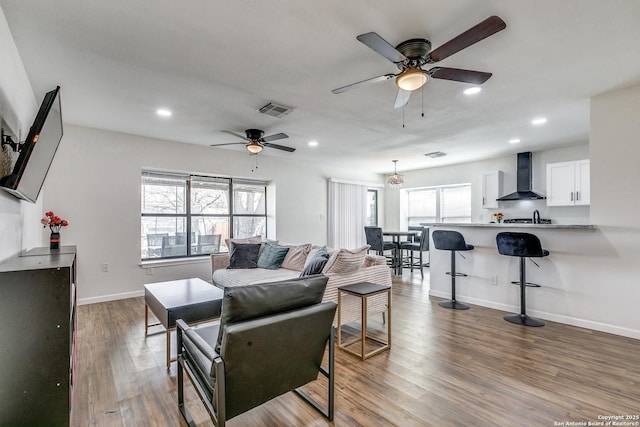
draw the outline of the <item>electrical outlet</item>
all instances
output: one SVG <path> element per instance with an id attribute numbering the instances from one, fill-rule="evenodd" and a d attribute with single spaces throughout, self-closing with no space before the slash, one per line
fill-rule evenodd
<path id="1" fill-rule="evenodd" d="M 146 275 L 153 275 L 153 268 L 149 267 L 150 268 L 146 268 Z"/>
<path id="2" fill-rule="evenodd" d="M 498 276 L 496 275 L 492 275 L 490 279 L 490 283 L 493 285 L 498 285 Z"/>
<path id="3" fill-rule="evenodd" d="M 109 264 L 107 263 L 103 263 L 102 266 L 102 272 L 107 273 L 105 272 L 109 272 L 110 268 Z"/>

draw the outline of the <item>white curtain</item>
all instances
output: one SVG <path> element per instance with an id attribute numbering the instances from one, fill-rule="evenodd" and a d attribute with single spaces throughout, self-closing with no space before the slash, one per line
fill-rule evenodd
<path id="1" fill-rule="evenodd" d="M 368 186 L 362 184 L 342 182 L 334 179 L 330 179 L 329 183 L 328 238 L 328 246 L 334 248 L 342 248 L 353 249 L 364 245 L 366 241 L 364 233 L 364 229 L 366 213 L 366 199 Z"/>

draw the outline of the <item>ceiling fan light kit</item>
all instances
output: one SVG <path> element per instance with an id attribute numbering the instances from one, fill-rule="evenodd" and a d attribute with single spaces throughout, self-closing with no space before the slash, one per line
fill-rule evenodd
<path id="1" fill-rule="evenodd" d="M 388 176 L 387 177 L 387 184 L 391 187 L 395 188 L 399 188 L 403 183 L 404 185 L 404 175 L 400 174 L 397 173 L 397 164 L 398 160 L 393 160 L 394 166 L 394 173 Z"/>
<path id="2" fill-rule="evenodd" d="M 427 73 L 423 70 L 419 68 L 410 68 L 401 73 L 396 79 L 396 83 L 399 88 L 406 91 L 412 91 L 416 90 L 420 88 L 427 82 L 428 78 Z"/>
<path id="3" fill-rule="evenodd" d="M 246 149 L 252 154 L 256 154 L 262 151 L 263 147 L 256 141 L 253 141 L 246 145 Z"/>

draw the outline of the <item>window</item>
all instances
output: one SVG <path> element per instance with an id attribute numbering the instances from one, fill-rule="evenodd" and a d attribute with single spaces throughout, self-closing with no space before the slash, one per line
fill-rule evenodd
<path id="1" fill-rule="evenodd" d="M 378 202 L 378 191 L 373 189 L 367 189 L 366 213 L 365 226 L 378 226 L 378 210 L 377 206 Z"/>
<path id="2" fill-rule="evenodd" d="M 411 190 L 407 190 L 407 224 L 410 226 L 420 225 L 420 223 L 462 223 L 471 222 L 471 184 L 462 184 L 460 185 L 442 186 Z"/>
<path id="3" fill-rule="evenodd" d="M 224 240 L 230 237 L 247 237 L 257 235 L 266 235 L 266 183 L 262 182 L 213 177 L 176 174 L 144 171 L 142 175 L 141 198 L 141 256 L 142 260 L 196 256 L 228 251 Z"/>

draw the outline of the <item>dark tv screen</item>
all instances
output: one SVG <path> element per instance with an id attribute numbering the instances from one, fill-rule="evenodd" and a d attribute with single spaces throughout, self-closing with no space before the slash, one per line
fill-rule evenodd
<path id="1" fill-rule="evenodd" d="M 59 92 L 61 87 L 57 87 L 46 94 L 24 144 L 21 144 L 20 153 L 11 174 L 0 178 L 0 187 L 17 197 L 31 202 L 35 202 L 39 194 L 63 134 L 60 97 Z"/>

